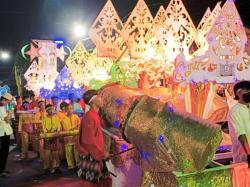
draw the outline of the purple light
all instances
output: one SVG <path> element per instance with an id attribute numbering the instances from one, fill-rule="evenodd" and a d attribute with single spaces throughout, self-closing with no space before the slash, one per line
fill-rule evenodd
<path id="1" fill-rule="evenodd" d="M 150 155 L 149 154 L 148 152 L 144 151 L 141 152 L 141 157 L 144 159 L 148 160 Z"/>
<path id="2" fill-rule="evenodd" d="M 127 150 L 128 148 L 129 147 L 125 144 L 122 144 L 120 147 L 120 149 L 122 152 Z"/>
<path id="3" fill-rule="evenodd" d="M 115 102 L 117 106 L 121 106 L 123 103 L 124 102 L 120 99 L 116 99 Z"/>
<path id="4" fill-rule="evenodd" d="M 168 106 L 168 110 L 171 114 L 172 113 L 174 112 L 174 108 L 172 106 Z"/>
<path id="5" fill-rule="evenodd" d="M 160 143 L 164 143 L 165 139 L 166 138 L 162 135 L 160 135 L 159 138 Z"/>
<path id="6" fill-rule="evenodd" d="M 114 125 L 115 127 L 119 127 L 120 126 L 120 122 L 117 120 L 118 121 L 114 121 Z"/>

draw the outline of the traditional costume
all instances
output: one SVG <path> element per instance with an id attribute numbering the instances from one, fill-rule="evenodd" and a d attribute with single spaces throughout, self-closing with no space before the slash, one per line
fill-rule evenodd
<path id="1" fill-rule="evenodd" d="M 76 145 L 77 140 L 75 136 L 65 136 L 64 139 L 65 151 L 68 168 L 71 169 L 76 168 L 77 165 L 79 165 L 79 155 L 77 150 Z M 76 115 L 74 114 L 70 116 L 65 116 L 62 120 L 62 126 L 64 131 L 78 130 L 80 123 L 80 118 Z"/>
<path id="2" fill-rule="evenodd" d="M 79 133 L 78 144 L 78 149 L 80 156 L 81 163 L 80 168 L 78 171 L 78 176 L 82 177 L 85 183 L 87 183 L 83 185 L 87 187 L 111 186 L 110 181 L 106 180 L 109 176 L 109 173 L 106 166 L 105 161 L 103 161 L 105 155 L 104 146 L 104 140 L 102 132 L 102 127 L 101 120 L 98 114 L 94 109 L 90 109 L 84 116 L 82 120 Z"/>
<path id="3" fill-rule="evenodd" d="M 38 138 L 40 134 L 42 131 L 42 121 L 47 115 L 47 114 L 45 110 L 43 111 L 40 110 L 40 111 L 36 113 L 34 117 L 35 129 L 35 137 L 36 135 L 35 142 L 36 146 L 35 150 L 39 152 L 40 158 L 42 161 L 44 158 L 44 140 Z"/>
<path id="4" fill-rule="evenodd" d="M 44 141 L 44 159 L 43 166 L 44 170 L 54 170 L 59 168 L 60 161 L 59 160 L 58 145 L 57 147 L 58 138 L 56 137 L 52 137 L 54 138 L 45 138 Z M 61 125 L 59 119 L 57 115 L 53 115 L 51 116 L 46 116 L 42 121 L 42 129 L 43 133 L 55 133 L 60 131 L 61 129 Z"/>
<path id="5" fill-rule="evenodd" d="M 33 134 L 34 133 L 33 122 L 33 114 L 26 111 L 28 113 L 20 113 L 19 120 L 18 132 L 21 134 L 21 146 L 22 156 L 23 158 L 27 158 L 28 156 L 29 140 L 29 136 Z"/>

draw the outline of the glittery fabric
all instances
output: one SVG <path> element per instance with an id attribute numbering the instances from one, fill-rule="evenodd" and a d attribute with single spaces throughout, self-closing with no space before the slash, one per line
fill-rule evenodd
<path id="1" fill-rule="evenodd" d="M 124 133 L 131 143 L 135 145 L 141 154 L 142 160 L 142 166 L 144 170 L 155 172 L 162 172 L 181 171 L 185 173 L 191 172 L 202 171 L 212 159 L 221 140 L 221 136 L 220 127 L 214 124 L 210 124 L 207 122 L 196 118 L 189 114 L 177 111 L 175 111 L 156 99 L 146 96 L 139 97 L 137 103 L 130 115 L 127 121 Z"/>
<path id="2" fill-rule="evenodd" d="M 221 136 L 220 127 L 202 120 L 194 117 L 190 114 L 177 111 L 165 105 L 165 103 L 151 97 L 143 95 L 143 91 L 138 91 L 137 89 L 127 88 L 123 86 L 114 84 L 116 85 L 107 86 L 100 91 L 104 101 L 104 105 L 102 110 L 108 122 L 116 127 L 121 129 L 125 139 L 126 139 L 135 146 L 140 153 L 141 159 L 141 166 L 144 171 L 157 172 L 164 172 L 181 171 L 186 173 L 191 172 L 202 171 L 208 163 L 212 160 L 217 147 L 221 140 Z"/>

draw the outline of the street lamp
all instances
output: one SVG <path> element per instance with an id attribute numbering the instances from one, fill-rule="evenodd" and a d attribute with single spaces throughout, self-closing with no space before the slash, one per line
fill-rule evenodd
<path id="1" fill-rule="evenodd" d="M 10 53 L 7 51 L 0 51 L 0 60 L 6 61 L 10 59 Z"/>
<path id="2" fill-rule="evenodd" d="M 82 25 L 77 23 L 75 24 L 74 25 L 73 30 L 74 36 L 75 34 L 75 37 L 81 38 L 85 36 L 86 34 L 86 28 Z"/>

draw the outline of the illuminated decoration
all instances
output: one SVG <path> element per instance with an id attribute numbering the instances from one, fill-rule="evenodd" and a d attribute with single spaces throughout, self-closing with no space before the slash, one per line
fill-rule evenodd
<path id="1" fill-rule="evenodd" d="M 160 6 L 160 7 L 153 21 L 153 24 L 152 29 L 148 30 L 148 31 L 145 37 L 146 44 L 145 47 L 145 51 L 142 53 L 145 60 L 157 59 L 161 60 L 162 59 L 166 59 L 166 55 L 165 57 L 166 52 L 163 45 L 162 44 L 156 36 L 155 33 L 157 29 L 162 27 L 162 24 L 164 24 L 165 18 L 165 10 L 163 6 Z"/>
<path id="2" fill-rule="evenodd" d="M 201 55 L 202 55 L 208 50 L 209 46 L 207 38 L 208 34 L 211 30 L 216 20 L 219 15 L 221 10 L 221 5 L 220 7 L 221 2 L 218 2 L 215 7 L 213 11 L 211 13 L 210 9 L 207 10 L 203 18 L 198 27 L 197 32 L 196 42 L 198 46 L 199 50 L 195 53 Z"/>
<path id="3" fill-rule="evenodd" d="M 206 44 L 208 45 L 207 43 L 206 36 L 207 33 L 204 33 L 203 28 L 206 23 L 211 15 L 211 11 L 209 7 L 208 7 L 204 15 L 197 28 L 197 38 L 196 36 L 195 41 L 197 45 L 200 50 L 205 50 L 205 51 L 208 49 L 204 49 Z M 204 42 L 205 44 L 203 44 Z"/>
<path id="4" fill-rule="evenodd" d="M 112 0 L 108 0 L 104 7 L 97 18 L 96 19 L 89 32 L 90 38 L 92 39 L 96 46 L 97 50 L 97 56 L 100 57 L 109 57 L 116 58 L 120 56 L 122 52 L 123 40 L 122 35 L 121 37 L 121 32 L 123 25 L 111 1 Z"/>
<path id="5" fill-rule="evenodd" d="M 24 76 L 27 82 L 26 86 L 24 87 L 28 90 L 33 91 L 36 96 L 39 96 L 39 92 L 42 84 L 42 82 L 39 75 L 40 73 L 40 68 L 36 60 L 34 60 L 28 69 L 25 73 Z"/>
<path id="6" fill-rule="evenodd" d="M 82 42 L 79 41 L 76 45 L 71 54 L 66 61 L 66 64 L 69 70 L 74 81 L 78 86 L 82 86 L 86 83 L 85 81 L 86 77 L 84 77 L 85 73 L 91 70 L 89 69 L 88 69 L 87 65 L 90 59 L 90 55 L 85 48 Z"/>
<path id="7" fill-rule="evenodd" d="M 47 99 L 51 98 L 53 96 L 57 96 L 61 99 L 68 99 L 69 94 L 74 93 L 74 96 L 77 98 L 81 98 L 83 94 L 83 89 L 81 88 L 76 88 L 74 84 L 74 82 L 69 72 L 67 67 L 65 66 L 60 72 L 55 81 L 55 86 L 52 90 L 41 88 L 40 91 L 40 96 Z"/>
<path id="8" fill-rule="evenodd" d="M 123 67 L 126 72 L 125 73 L 126 75 L 130 75 L 132 77 L 136 76 L 136 78 L 138 82 L 138 86 L 141 88 L 147 88 L 158 87 L 160 86 L 162 82 L 161 82 L 165 75 L 168 74 L 172 74 L 174 66 L 170 64 L 166 63 L 166 61 L 164 60 L 158 60 L 152 59 L 147 61 L 145 60 L 128 61 L 124 61 Z"/>
<path id="9" fill-rule="evenodd" d="M 180 66 L 183 66 L 182 71 L 176 69 L 175 73 L 179 74 L 183 79 L 183 81 L 190 82 L 194 81 L 198 82 L 207 80 L 208 81 L 215 81 L 218 83 L 233 83 L 238 80 L 250 80 L 250 58 L 245 52 L 245 46 L 247 39 L 245 31 L 242 22 L 235 5 L 233 1 L 226 1 L 226 2 L 221 10 L 219 15 L 213 25 L 212 28 L 207 36 L 209 47 L 208 51 L 204 55 L 195 57 L 189 61 L 185 62 L 185 60 L 183 60 Z"/>
<path id="10" fill-rule="evenodd" d="M 153 18 L 144 0 L 138 0 L 137 4 L 136 5 L 128 19 L 125 24 L 122 31 L 122 36 L 127 45 L 129 49 L 130 57 L 133 58 L 144 58 L 144 54 L 146 50 L 146 46 L 148 45 L 148 42 L 145 37 L 152 29 Z"/>
<path id="11" fill-rule="evenodd" d="M 78 42 L 68 59 L 66 60 L 66 64 L 69 70 L 74 81 L 78 86 L 82 86 L 84 85 L 89 86 L 91 80 L 104 81 L 111 79 L 110 72 L 113 62 L 111 59 L 107 58 L 98 58 L 95 51 L 91 53 L 89 53 L 81 42 Z"/>
<path id="12" fill-rule="evenodd" d="M 61 46 L 61 47 L 56 49 L 57 51 L 57 57 L 63 61 L 63 63 L 65 59 L 65 55 L 67 55 L 67 53 L 65 51 L 63 46 Z"/>
<path id="13" fill-rule="evenodd" d="M 31 42 L 30 46 L 30 50 L 25 53 L 26 54 L 30 56 L 30 61 L 33 61 L 33 59 L 40 56 L 39 53 L 39 48 L 34 47 L 34 46 Z"/>
<path id="14" fill-rule="evenodd" d="M 34 43 L 36 43 L 39 49 L 40 58 L 39 56 L 38 59 L 38 60 L 40 68 L 40 76 L 43 83 L 42 86 L 47 89 L 53 89 L 54 85 L 54 82 L 58 74 L 57 69 L 57 48 L 56 44 L 52 41 L 42 40 L 33 40 Z"/>
<path id="15" fill-rule="evenodd" d="M 190 57 L 189 52 L 189 48 L 192 44 L 196 35 L 196 29 L 192 22 L 192 21 L 181 0 L 171 0 L 165 12 L 165 16 L 166 18 L 164 24 L 162 27 L 157 29 L 156 31 L 156 35 L 161 42 L 165 47 L 166 53 L 167 56 L 170 61 L 173 61 L 178 54 L 183 53 L 184 53 L 185 57 L 189 59 Z"/>
<path id="16" fill-rule="evenodd" d="M 25 78 L 27 81 L 26 89 L 34 91 L 38 97 L 39 91 L 42 86 L 46 89 L 53 89 L 55 85 L 55 80 L 58 74 L 57 69 L 57 60 L 58 58 L 64 61 L 64 57 L 66 54 L 62 45 L 58 50 L 56 43 L 52 41 L 48 40 L 32 40 L 32 42 L 30 45 L 30 49 L 26 54 L 30 56 L 30 61 L 31 59 L 32 63 L 30 67 L 25 74 Z"/>
<path id="17" fill-rule="evenodd" d="M 28 44 L 24 46 L 23 46 L 21 50 L 22 57 L 26 60 L 28 60 L 28 59 L 25 54 L 26 49 L 28 48 L 29 44 Z"/>

